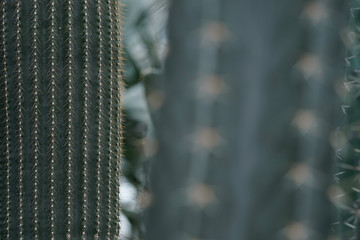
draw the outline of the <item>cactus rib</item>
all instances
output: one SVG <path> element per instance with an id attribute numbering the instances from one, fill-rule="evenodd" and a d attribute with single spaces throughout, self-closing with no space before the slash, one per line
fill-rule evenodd
<path id="1" fill-rule="evenodd" d="M 83 2 L 84 28 L 84 36 L 85 34 L 84 42 L 84 56 L 85 54 L 84 63 L 84 93 L 83 91 L 84 97 L 83 112 L 84 116 L 83 131 L 83 181 L 82 218 L 82 233 L 81 231 L 82 239 L 85 240 L 86 238 L 87 225 L 88 207 L 88 197 L 89 193 L 88 188 L 89 188 L 88 183 L 88 171 L 89 153 L 90 145 L 89 141 L 90 135 L 89 128 L 90 122 L 90 114 L 89 105 L 91 88 L 90 81 L 90 34 L 89 32 L 91 28 L 89 18 L 89 1 L 85 0 Z"/>
<path id="2" fill-rule="evenodd" d="M 39 46 L 39 0 L 32 0 L 32 17 L 31 22 L 32 30 L 31 28 L 32 40 L 32 62 L 33 84 L 33 132 L 34 166 L 34 202 L 33 211 L 34 235 L 35 239 L 39 239 L 39 161 L 40 153 L 39 138 L 40 110 L 40 104 L 39 100 L 40 90 L 40 74 L 39 63 L 40 59 Z"/>
<path id="3" fill-rule="evenodd" d="M 57 75 L 56 64 L 56 43 L 57 39 L 56 34 L 56 0 L 51 0 L 49 9 L 50 11 L 50 35 L 50 66 L 49 70 L 50 86 L 50 107 L 49 111 L 50 117 L 50 131 L 49 135 L 50 139 L 50 238 L 55 240 L 55 220 L 56 216 L 55 211 L 55 173 L 56 151 L 57 151 L 56 144 L 56 107 L 57 106 L 55 93 L 56 94 L 57 81 L 56 77 Z"/>
<path id="4" fill-rule="evenodd" d="M 5 108 L 5 159 L 6 189 L 6 219 L 5 230 L 6 228 L 6 239 L 10 239 L 10 227 L 11 223 L 10 216 L 10 164 L 11 160 L 10 153 L 10 135 L 9 130 L 10 132 L 9 102 L 8 79 L 7 62 L 6 39 L 5 35 L 6 31 L 6 3 L 4 0 L 1 4 L 1 38 L 2 50 L 1 48 L 3 60 L 2 64 L 3 72 L 2 79 L 4 84 Z"/>

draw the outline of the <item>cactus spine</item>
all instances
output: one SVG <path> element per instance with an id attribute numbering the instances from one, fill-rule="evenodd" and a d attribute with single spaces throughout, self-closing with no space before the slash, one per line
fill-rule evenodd
<path id="1" fill-rule="evenodd" d="M 0 192 L 4 197 L 0 199 L 0 239 L 117 239 L 119 235 L 119 217 L 120 213 L 119 194 L 121 123 L 120 103 L 121 77 L 120 11 L 121 7 L 118 0 L 97 1 L 93 0 L 49 0 L 15 1 L 5 0 L 0 2 L 0 65 L 1 77 L 0 120 L 1 170 Z"/>
<path id="2" fill-rule="evenodd" d="M 83 181 L 82 216 L 82 239 L 86 239 L 87 223 L 88 207 L 88 193 L 89 195 L 88 187 L 89 189 L 88 180 L 88 170 L 89 152 L 90 148 L 89 143 L 90 135 L 89 124 L 90 126 L 89 118 L 90 120 L 89 109 L 89 104 L 91 88 L 90 87 L 90 66 L 89 68 L 90 60 L 90 53 L 89 32 L 90 26 L 89 21 L 89 4 L 87 0 L 84 0 L 83 3 L 84 28 L 85 28 L 84 32 L 85 36 L 84 41 L 84 56 L 84 90 L 83 94 L 84 96 L 83 111 L 84 117 L 83 148 Z"/>
<path id="3" fill-rule="evenodd" d="M 55 173 L 56 151 L 56 137 L 57 133 L 56 124 L 56 116 L 55 112 L 57 103 L 55 93 L 56 92 L 57 80 L 56 76 L 57 72 L 57 65 L 55 51 L 56 53 L 56 42 L 57 38 L 56 34 L 56 1 L 52 0 L 50 3 L 50 31 L 49 35 L 50 39 L 50 65 L 49 72 L 50 84 L 50 88 L 51 96 L 49 113 L 50 115 L 50 131 L 49 135 L 50 141 L 50 238 L 53 239 L 55 238 L 55 221 L 56 217 L 55 210 Z"/>
<path id="4" fill-rule="evenodd" d="M 4 124 L 3 139 L 4 143 L 3 144 L 5 148 L 4 151 L 4 159 L 5 159 L 4 163 L 5 167 L 4 169 L 6 177 L 5 180 L 6 184 L 5 185 L 5 191 L 6 196 L 5 199 L 5 203 L 1 206 L 5 206 L 6 210 L 5 222 L 5 226 L 2 227 L 5 228 L 5 232 L 1 231 L 2 235 L 9 239 L 10 234 L 10 223 L 11 225 L 10 218 L 10 140 L 9 127 L 10 123 L 9 116 L 9 102 L 7 65 L 6 58 L 7 60 L 6 52 L 7 54 L 5 42 L 6 41 L 5 34 L 6 29 L 5 28 L 5 13 L 6 3 L 2 1 L 1 8 L 1 38 L 2 62 L 1 66 L 2 74 L 1 73 L 2 79 L 2 86 L 4 93 L 4 111 L 5 117 Z"/>
<path id="5" fill-rule="evenodd" d="M 359 50 L 359 39 L 360 33 L 359 29 L 360 23 L 360 0 L 353 0 L 350 11 L 350 20 L 347 45 L 348 49 L 348 58 L 346 58 L 346 67 L 345 84 L 346 93 L 343 108 L 345 122 L 342 125 L 340 142 L 337 153 L 338 159 L 338 171 L 335 177 L 341 189 L 336 199 L 337 206 L 339 210 L 339 217 L 336 225 L 338 230 L 340 239 L 360 239 L 359 208 L 360 208 L 359 187 L 359 131 L 360 108 L 359 95 L 359 69 L 360 65 Z"/>

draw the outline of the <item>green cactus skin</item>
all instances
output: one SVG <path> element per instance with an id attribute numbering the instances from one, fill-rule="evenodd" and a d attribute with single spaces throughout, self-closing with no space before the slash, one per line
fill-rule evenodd
<path id="1" fill-rule="evenodd" d="M 0 239 L 118 239 L 120 228 L 119 180 L 120 174 L 121 142 L 121 80 L 122 72 L 120 23 L 122 6 L 118 0 L 42 0 L 5 0 L 0 2 L 0 88 L 1 93 L 0 104 L 0 172 Z"/>
<path id="2" fill-rule="evenodd" d="M 360 145 L 359 138 L 360 103 L 359 98 L 359 81 L 360 57 L 359 53 L 360 15 L 360 0 L 351 1 L 349 32 L 347 36 L 348 57 L 346 60 L 346 74 L 345 87 L 347 91 L 343 106 L 342 106 L 345 121 L 342 127 L 341 131 L 345 140 L 338 150 L 338 171 L 336 175 L 336 179 L 339 183 L 341 190 L 338 199 L 339 218 L 336 224 L 340 239 L 360 239 L 360 234 L 359 211 L 360 207 L 359 188 L 359 149 Z"/>

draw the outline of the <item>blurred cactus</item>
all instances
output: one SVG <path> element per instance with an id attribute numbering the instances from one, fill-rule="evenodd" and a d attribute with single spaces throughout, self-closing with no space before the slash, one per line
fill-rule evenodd
<path id="1" fill-rule="evenodd" d="M 240 240 L 286 239 L 297 240 L 325 240 L 331 238 L 331 225 L 334 220 L 333 209 L 328 196 L 334 160 L 334 153 L 330 145 L 330 139 L 341 115 L 339 98 L 335 90 L 343 74 L 343 62 L 344 49 L 339 30 L 346 22 L 345 12 L 346 1 L 297 1 L 280 0 L 272 1 L 228 0 L 172 1 L 169 19 L 169 42 L 170 48 L 163 79 L 148 86 L 147 93 L 159 146 L 151 169 L 150 186 L 153 194 L 152 203 L 147 213 L 147 240 L 193 240 L 197 239 Z"/>
<path id="2" fill-rule="evenodd" d="M 118 0 L 97 1 L 83 0 L 49 0 L 45 1 L 35 0 L 0 1 L 0 68 L 1 74 L 0 129 L 1 158 L 0 191 L 0 239 L 119 239 L 119 191 L 121 120 L 120 100 L 121 80 L 121 61 L 120 28 L 121 6 Z"/>

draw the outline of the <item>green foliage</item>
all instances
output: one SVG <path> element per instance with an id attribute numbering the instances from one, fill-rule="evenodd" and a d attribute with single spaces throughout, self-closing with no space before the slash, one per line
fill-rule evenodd
<path id="1" fill-rule="evenodd" d="M 119 188 L 121 125 L 120 94 L 121 86 L 120 27 L 121 7 L 118 0 L 97 1 L 83 0 L 50 0 L 46 1 L 32 0 L 0 1 L 1 94 L 0 111 L 1 178 L 0 183 L 0 239 L 114 239 L 119 237 Z"/>

